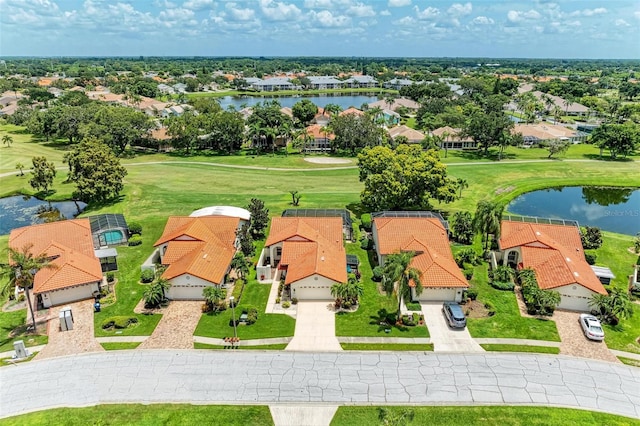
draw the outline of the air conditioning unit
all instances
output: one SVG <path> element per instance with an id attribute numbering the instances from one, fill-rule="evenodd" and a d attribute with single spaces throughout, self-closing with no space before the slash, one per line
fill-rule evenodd
<path id="1" fill-rule="evenodd" d="M 19 359 L 26 358 L 29 356 L 29 355 L 22 340 L 17 340 L 19 341 L 14 341 L 13 346 L 14 346 L 15 354 L 15 358 Z"/>

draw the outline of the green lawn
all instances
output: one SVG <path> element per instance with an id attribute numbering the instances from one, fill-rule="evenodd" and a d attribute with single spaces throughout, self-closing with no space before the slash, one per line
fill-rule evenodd
<path id="1" fill-rule="evenodd" d="M 201 343 L 196 342 L 194 345 L 194 349 L 199 349 L 222 350 L 282 350 L 286 348 L 287 344 L 274 344 L 266 345 L 244 346 L 234 346 L 236 347 L 228 346 L 213 345 Z"/>
<path id="2" fill-rule="evenodd" d="M 560 341 L 555 322 L 548 320 L 543 320 L 521 317 L 514 292 L 496 290 L 489 285 L 487 273 L 488 265 L 484 263 L 475 268 L 474 275 L 471 281 L 471 285 L 478 290 L 478 299 L 484 303 L 490 303 L 495 309 L 495 315 L 485 318 L 468 318 L 467 326 L 471 335 L 476 338 L 514 338 L 553 341 Z"/>
<path id="3" fill-rule="evenodd" d="M 252 426 L 273 425 L 273 421 L 268 406 L 232 405 L 198 405 L 176 404 L 154 404 L 150 405 L 134 404 L 111 404 L 82 408 L 60 408 L 32 413 L 8 418 L 0 419 L 0 425 L 25 426 L 48 425 L 63 423 L 67 426 L 104 425 L 132 425 L 141 426 L 201 424 L 206 425 Z"/>
<path id="4" fill-rule="evenodd" d="M 474 425 L 483 424 L 490 425 L 545 426 L 554 425 L 599 426 L 604 425 L 611 426 L 634 425 L 640 424 L 640 420 L 596 412 L 562 408 L 533 407 L 519 406 L 482 406 L 474 407 L 464 406 L 450 407 L 433 406 L 429 407 L 384 407 L 391 413 L 391 417 L 397 418 L 402 413 L 414 413 L 413 421 L 390 422 L 385 424 L 411 425 Z M 341 406 L 331 422 L 331 426 L 367 426 L 384 424 L 379 419 L 379 407 Z"/>
<path id="5" fill-rule="evenodd" d="M 140 344 L 140 342 L 109 342 L 105 343 L 101 343 L 101 346 L 106 350 L 127 350 L 136 349 Z"/>
<path id="6" fill-rule="evenodd" d="M 367 351 L 433 351 L 433 344 L 413 344 L 375 343 L 341 343 L 342 350 Z"/>
<path id="7" fill-rule="evenodd" d="M 526 352 L 535 353 L 558 354 L 560 352 L 558 347 L 535 346 L 521 345 L 499 344 L 481 344 L 480 346 L 487 351 L 510 352 Z"/>
<path id="8" fill-rule="evenodd" d="M 0 352 L 13 351 L 13 342 L 17 340 L 23 340 L 26 347 L 28 347 L 46 344 L 48 340 L 48 336 L 42 335 L 24 334 L 24 332 L 14 337 L 9 337 L 9 334 L 15 329 L 20 327 L 26 331 L 26 327 L 22 327 L 26 324 L 27 309 L 8 312 L 0 312 Z"/>
<path id="9" fill-rule="evenodd" d="M 30 134 L 25 132 L 24 128 L 14 125 L 6 124 L 0 126 L 0 140 L 4 135 L 8 135 L 13 139 L 13 143 L 9 146 L 2 144 L 0 147 L 0 173 L 4 173 L 14 171 L 18 172 L 15 167 L 17 163 L 22 163 L 26 168 L 30 168 L 32 165 L 31 159 L 35 156 L 40 156 L 45 155 L 49 161 L 53 161 L 56 166 L 63 166 L 62 158 L 68 147 L 65 140 L 60 140 L 47 142 L 34 137 Z"/>

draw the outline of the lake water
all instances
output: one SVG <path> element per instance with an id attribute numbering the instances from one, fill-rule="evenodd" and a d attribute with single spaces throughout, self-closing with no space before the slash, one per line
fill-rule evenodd
<path id="1" fill-rule="evenodd" d="M 623 234 L 634 235 L 640 231 L 640 189 L 634 188 L 570 187 L 563 187 L 536 191 L 524 194 L 518 197 L 509 204 L 506 210 L 513 214 L 551 218 L 577 220 L 581 226 L 595 226 L 607 231 Z"/>
<path id="2" fill-rule="evenodd" d="M 4 198 L 0 198 L 0 235 L 9 234 L 12 229 L 31 225 L 48 221 L 59 220 L 64 218 L 69 219 L 73 218 L 83 211 L 87 204 L 79 201 L 77 202 L 70 201 L 60 202 L 49 202 L 33 197 L 19 195 Z"/>
<path id="3" fill-rule="evenodd" d="M 343 110 L 352 106 L 359 109 L 365 103 L 371 103 L 380 100 L 377 96 L 355 95 L 330 95 L 324 94 L 316 96 L 250 96 L 227 96 L 219 98 L 221 107 L 226 110 L 228 106 L 234 106 L 238 111 L 244 107 L 249 107 L 267 101 L 277 100 L 282 107 L 291 107 L 298 102 L 304 99 L 308 99 L 319 107 L 324 107 L 328 104 L 338 104 Z"/>

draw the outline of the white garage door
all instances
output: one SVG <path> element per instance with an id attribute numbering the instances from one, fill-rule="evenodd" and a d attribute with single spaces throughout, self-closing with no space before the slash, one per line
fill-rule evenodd
<path id="1" fill-rule="evenodd" d="M 90 284 L 45 293 L 43 296 L 43 303 L 46 307 L 54 305 L 59 305 L 78 301 L 91 298 L 93 297 L 93 292 L 98 290 L 98 284 Z M 47 298 L 44 297 L 46 294 L 48 297 L 48 304 L 47 302 Z"/>
<path id="2" fill-rule="evenodd" d="M 561 295 L 561 302 L 558 307 L 560 309 L 585 312 L 589 312 L 591 309 L 588 304 L 589 300 L 588 298 L 577 296 Z"/>
<path id="3" fill-rule="evenodd" d="M 294 296 L 300 300 L 332 300 L 333 298 L 331 294 L 331 287 L 325 284 L 311 285 L 303 284 L 305 285 L 296 285 L 294 284 L 292 289 L 295 289 Z"/>
<path id="4" fill-rule="evenodd" d="M 173 285 L 168 289 L 166 294 L 169 299 L 176 300 L 204 300 L 203 293 L 204 286 L 179 286 Z"/>
<path id="5" fill-rule="evenodd" d="M 456 288 L 425 288 L 420 296 L 420 301 L 456 301 Z"/>

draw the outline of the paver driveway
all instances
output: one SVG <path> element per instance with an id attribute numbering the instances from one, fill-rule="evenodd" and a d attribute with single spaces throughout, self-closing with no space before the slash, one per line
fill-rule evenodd
<path id="1" fill-rule="evenodd" d="M 466 328 L 462 329 L 453 329 L 449 327 L 442 311 L 442 302 L 422 302 L 422 310 L 429 332 L 431 341 L 434 345 L 434 352 L 482 352 L 484 351 L 480 345 L 474 341 Z"/>
<path id="2" fill-rule="evenodd" d="M 565 311 L 555 311 L 552 318 L 556 323 L 557 329 L 561 339 L 560 350 L 561 354 L 579 357 L 598 359 L 613 362 L 619 362 L 616 356 L 612 354 L 606 345 L 606 333 L 605 336 L 605 342 L 598 342 L 587 339 L 584 335 L 582 328 L 579 323 L 579 317 L 580 313 Z"/>
<path id="3" fill-rule="evenodd" d="M 342 349 L 335 335 L 335 314 L 332 301 L 302 301 L 297 304 L 297 314 L 294 337 L 288 345 L 285 350 L 290 351 L 310 351 L 314 352 L 327 351 L 341 351 Z"/>
<path id="4" fill-rule="evenodd" d="M 49 337 L 47 345 L 36 355 L 35 359 L 40 359 L 70 355 L 89 352 L 99 352 L 105 350 L 94 337 L 93 299 L 91 299 L 60 306 L 50 308 L 48 325 L 48 335 Z M 61 308 L 71 306 L 74 321 L 73 326 L 73 330 L 64 331 L 60 331 L 58 314 Z"/>
<path id="5" fill-rule="evenodd" d="M 193 334 L 202 314 L 201 307 L 203 302 L 197 301 L 171 301 L 164 314 L 151 336 L 138 346 L 138 349 L 193 349 Z"/>

